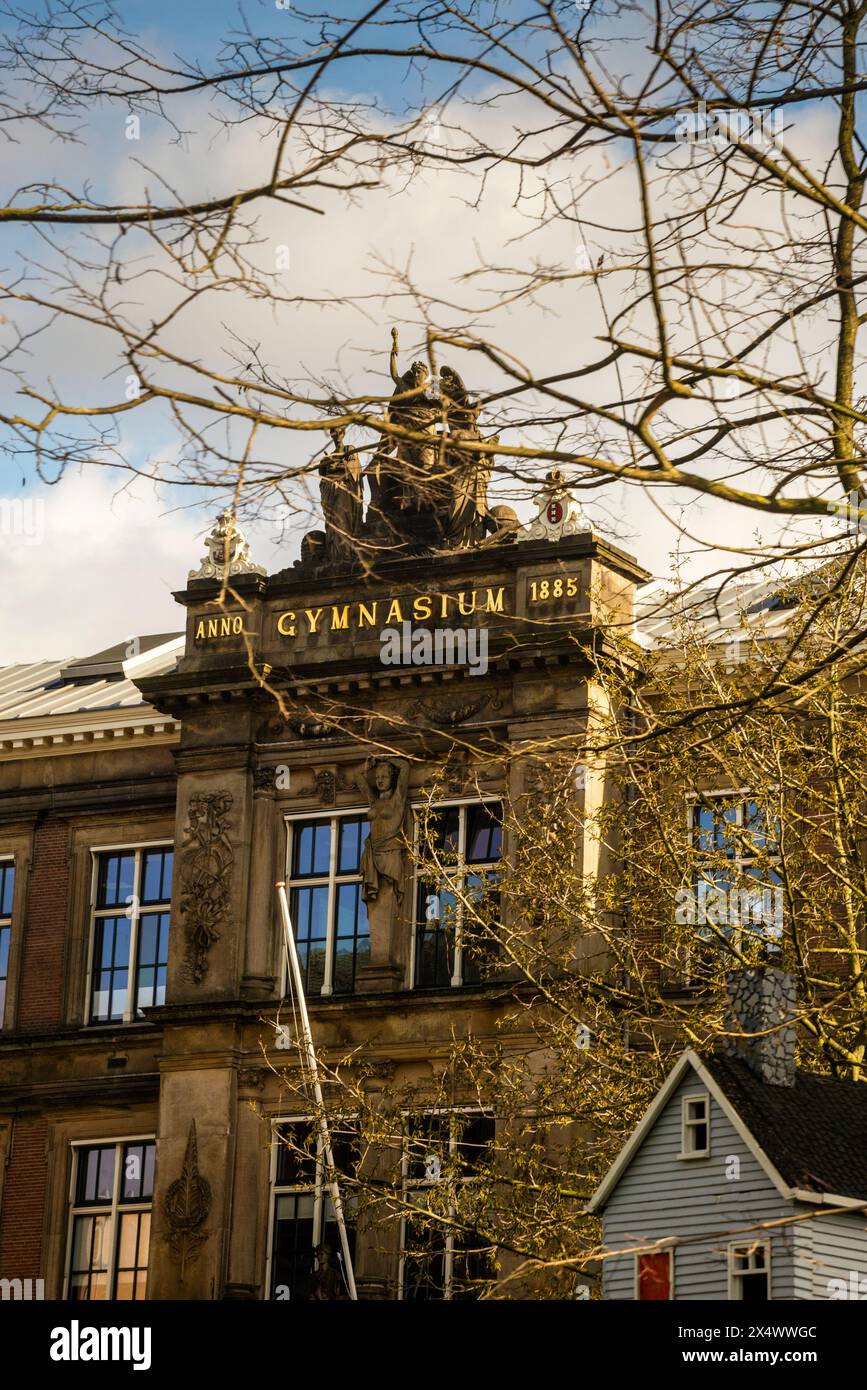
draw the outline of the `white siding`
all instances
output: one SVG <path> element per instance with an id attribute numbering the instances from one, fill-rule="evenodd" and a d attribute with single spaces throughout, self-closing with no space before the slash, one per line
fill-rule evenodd
<path id="1" fill-rule="evenodd" d="M 858 1298 L 862 1301 L 867 1300 L 867 1213 L 830 1215 L 822 1214 L 797 1225 L 795 1237 L 800 1283 L 808 1290 L 797 1296 L 817 1300 L 826 1300 L 832 1297 L 840 1298 L 842 1291 L 838 1285 L 830 1285 L 831 1280 L 844 1281 L 846 1299 Z M 808 1207 L 799 1207 L 798 1211 L 808 1211 Z"/>
<path id="2" fill-rule="evenodd" d="M 604 1215 L 605 1248 L 623 1249 L 641 1241 L 677 1235 L 681 1241 L 674 1253 L 675 1300 L 723 1300 L 728 1298 L 727 1247 L 738 1227 L 794 1214 L 792 1204 L 782 1198 L 719 1107 L 711 1097 L 711 1153 L 708 1159 L 681 1160 L 681 1096 L 703 1090 L 696 1073 L 690 1067 L 609 1199 Z M 772 1299 L 795 1298 L 792 1227 L 770 1233 Z M 634 1299 L 635 1257 L 631 1255 L 603 1260 L 603 1297 L 607 1299 Z M 736 1180 L 725 1177 L 729 1155 L 740 1159 L 740 1176 Z"/>

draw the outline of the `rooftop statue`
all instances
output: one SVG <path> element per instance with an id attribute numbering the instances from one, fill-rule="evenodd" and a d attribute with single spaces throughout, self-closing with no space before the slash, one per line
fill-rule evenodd
<path id="1" fill-rule="evenodd" d="M 345 427 L 333 427 L 329 431 L 334 447 L 332 451 L 324 455 L 319 466 L 321 505 L 325 524 L 324 561 L 327 566 L 337 567 L 353 558 L 353 542 L 360 532 L 362 521 L 362 485 L 361 466 L 357 450 L 344 445 Z"/>
<path id="2" fill-rule="evenodd" d="M 447 365 L 440 369 L 441 390 L 448 429 L 445 451 L 450 498 L 450 504 L 447 531 L 452 544 L 461 547 L 482 542 L 487 529 L 493 529 L 486 496 L 493 467 L 494 455 L 471 448 L 473 444 L 483 439 L 477 425 L 482 403 L 472 400 L 460 376 Z M 488 443 L 497 443 L 500 436 L 496 436 Z"/>
<path id="3" fill-rule="evenodd" d="M 327 572 L 378 555 L 421 554 L 472 547 L 514 539 L 518 523 L 510 509 L 488 507 L 487 493 L 495 456 L 476 447 L 483 442 L 497 444 L 499 435 L 484 441 L 479 426 L 481 402 L 472 396 L 456 371 L 445 365 L 434 379 L 426 363 L 416 359 L 404 373 L 399 370 L 397 329 L 393 329 L 389 366 L 394 389 L 386 411 L 386 423 L 413 435 L 412 439 L 384 434 L 362 476 L 357 450 L 344 446 L 342 429 L 330 429 L 334 450 L 323 457 L 319 471 L 325 531 L 311 532 L 304 539 L 298 568 Z M 363 480 L 369 488 L 368 508 L 363 516 Z"/>
<path id="4" fill-rule="evenodd" d="M 443 542 L 447 489 L 440 457 L 442 453 L 438 428 L 443 413 L 438 391 L 425 363 L 415 360 L 403 375 L 398 370 L 398 331 L 393 328 L 390 372 L 395 388 L 386 415 L 387 422 L 424 439 L 405 440 L 386 436 L 376 454 L 367 473 L 371 496 L 367 522 L 370 535 L 386 544 L 421 549 L 439 547 Z"/>

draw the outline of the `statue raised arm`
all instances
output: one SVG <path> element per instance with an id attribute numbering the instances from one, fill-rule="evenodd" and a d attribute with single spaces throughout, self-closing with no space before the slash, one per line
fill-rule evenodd
<path id="1" fill-rule="evenodd" d="M 345 428 L 336 426 L 329 429 L 334 449 L 323 457 L 319 466 L 321 504 L 325 523 L 325 559 L 332 565 L 344 563 L 353 557 L 353 546 L 360 534 L 362 519 L 362 494 L 361 467 L 357 451 L 344 444 Z"/>

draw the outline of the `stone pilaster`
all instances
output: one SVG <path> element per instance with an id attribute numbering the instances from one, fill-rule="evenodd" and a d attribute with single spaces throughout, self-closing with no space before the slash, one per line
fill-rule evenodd
<path id="1" fill-rule="evenodd" d="M 235 1136 L 235 1077 L 231 1066 L 201 1065 L 181 1069 L 173 1058 L 163 1066 L 147 1297 L 159 1300 L 213 1300 L 222 1298 L 231 1210 Z M 173 1043 L 183 1045 L 182 1029 Z"/>
<path id="2" fill-rule="evenodd" d="M 279 923 L 277 913 L 275 887 L 276 877 L 282 877 L 282 861 L 277 832 L 278 820 L 275 810 L 275 771 L 269 767 L 255 770 L 253 778 L 252 821 L 243 974 L 240 991 L 245 998 L 273 998 L 278 988 L 276 965 L 279 955 L 276 946 L 279 940 Z"/>

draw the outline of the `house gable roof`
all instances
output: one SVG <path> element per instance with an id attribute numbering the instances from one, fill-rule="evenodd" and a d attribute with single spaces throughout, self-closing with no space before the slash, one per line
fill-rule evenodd
<path id="1" fill-rule="evenodd" d="M 805 1200 L 831 1194 L 863 1202 L 867 1201 L 867 1084 L 797 1071 L 794 1087 L 765 1085 L 743 1061 L 713 1053 L 704 1059 L 704 1065 L 782 1177 L 785 1183 Z"/>
<path id="2" fill-rule="evenodd" d="M 683 1053 L 598 1187 L 585 1210 L 591 1214 L 602 1210 L 690 1066 L 726 1115 L 775 1188 L 785 1199 L 845 1205 L 867 1204 L 867 1085 L 798 1071 L 794 1087 L 771 1086 L 762 1082 L 742 1061 L 714 1053 L 703 1058 L 690 1049 Z"/>
<path id="3" fill-rule="evenodd" d="M 681 1056 L 634 1131 L 603 1179 L 587 1206 L 586 1211 L 590 1214 L 600 1211 L 605 1205 L 628 1167 L 648 1136 L 659 1115 L 666 1106 L 687 1070 L 691 1067 L 705 1088 L 709 1091 L 777 1190 L 784 1198 L 792 1198 L 795 1194 L 763 1150 L 717 1080 L 705 1066 L 701 1057 L 690 1048 Z"/>

